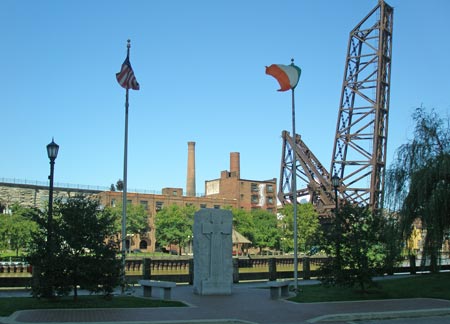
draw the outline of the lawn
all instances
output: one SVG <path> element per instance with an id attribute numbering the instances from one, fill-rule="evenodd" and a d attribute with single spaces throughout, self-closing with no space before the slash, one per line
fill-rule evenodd
<path id="1" fill-rule="evenodd" d="M 434 298 L 450 300 L 450 272 L 445 273 L 433 274 L 425 274 L 404 278 L 376 281 L 376 286 L 369 288 L 366 292 L 362 292 L 358 287 L 351 288 L 335 287 L 325 287 L 321 285 L 301 286 L 301 291 L 296 297 L 290 298 L 291 301 L 302 302 L 317 302 L 340 301 L 368 300 L 379 299 L 425 298 Z"/>
<path id="2" fill-rule="evenodd" d="M 184 303 L 176 301 L 168 301 L 158 300 L 128 296 L 115 296 L 111 299 L 108 300 L 101 296 L 79 296 L 77 301 L 73 301 L 73 297 L 67 297 L 59 298 L 55 300 L 39 299 L 27 297 L 0 298 L 0 316 L 8 316 L 15 312 L 20 310 L 41 309 L 62 309 L 97 308 L 137 308 L 160 307 L 181 307 L 186 306 Z"/>

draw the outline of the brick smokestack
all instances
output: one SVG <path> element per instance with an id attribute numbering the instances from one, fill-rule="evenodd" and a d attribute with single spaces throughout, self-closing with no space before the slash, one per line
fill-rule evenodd
<path id="1" fill-rule="evenodd" d="M 192 142 L 188 142 L 188 156 L 187 173 L 186 194 L 186 196 L 195 196 L 196 194 L 195 172 L 195 142 L 190 141 Z"/>
<path id="2" fill-rule="evenodd" d="M 234 175 L 238 178 L 240 178 L 240 153 L 238 152 L 231 152 L 230 155 L 230 174 Z"/>

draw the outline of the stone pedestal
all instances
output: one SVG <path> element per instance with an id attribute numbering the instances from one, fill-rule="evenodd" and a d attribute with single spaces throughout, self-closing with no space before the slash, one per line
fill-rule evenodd
<path id="1" fill-rule="evenodd" d="M 194 264 L 194 293 L 201 295 L 231 295 L 233 276 L 232 251 L 232 211 L 216 209 L 201 209 L 194 216 L 193 242 Z"/>

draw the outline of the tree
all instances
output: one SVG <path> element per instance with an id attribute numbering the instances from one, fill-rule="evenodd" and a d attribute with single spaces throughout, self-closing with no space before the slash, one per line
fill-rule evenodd
<path id="1" fill-rule="evenodd" d="M 194 217 L 197 208 L 191 205 L 182 207 L 174 204 L 163 208 L 155 215 L 156 240 L 160 246 L 169 246 L 173 244 L 178 246 L 180 255 L 183 247 L 185 247 L 192 238 L 192 229 Z"/>
<path id="2" fill-rule="evenodd" d="M 120 282 L 120 260 L 116 258 L 118 243 L 112 239 L 115 233 L 112 214 L 100 208 L 100 201 L 79 196 L 65 200 L 56 199 L 52 227 L 52 245 L 47 244 L 47 217 L 46 213 L 40 213 L 37 218 L 39 229 L 33 239 L 33 244 L 29 255 L 29 259 L 34 268 L 34 275 L 37 280 L 33 281 L 33 296 L 53 297 L 53 292 L 59 295 L 64 295 L 73 290 L 75 300 L 77 296 L 77 286 L 85 288 L 93 292 L 103 292 L 108 296 Z"/>
<path id="3" fill-rule="evenodd" d="M 310 251 L 312 247 L 317 245 L 320 241 L 320 224 L 317 212 L 315 210 L 312 204 L 308 203 L 306 204 L 301 204 L 297 205 L 297 221 L 298 247 L 299 251 L 305 252 Z M 285 252 L 290 252 L 294 250 L 294 228 L 293 209 L 293 205 L 287 203 L 280 211 L 281 216 L 280 220 L 280 224 L 282 231 L 281 249 Z"/>
<path id="4" fill-rule="evenodd" d="M 259 248 L 261 253 L 263 248 L 278 249 L 280 242 L 280 233 L 277 222 L 277 217 L 273 213 L 263 210 L 254 210 L 250 213 L 253 219 L 254 229 L 254 245 Z"/>
<path id="5" fill-rule="evenodd" d="M 233 216 L 233 225 L 234 229 L 238 231 L 241 234 L 248 239 L 253 242 L 255 234 L 255 229 L 254 220 L 250 212 L 243 209 L 230 208 Z"/>
<path id="6" fill-rule="evenodd" d="M 367 207 L 363 207 L 348 205 L 344 205 L 338 212 L 336 216 L 341 221 L 334 221 L 324 235 L 324 239 L 321 246 L 330 257 L 321 268 L 321 276 L 320 280 L 325 284 L 329 285 L 348 286 L 352 287 L 358 283 L 362 291 L 366 290 L 367 286 L 372 284 L 372 278 L 377 273 L 377 269 L 383 268 L 383 263 L 385 259 L 385 248 L 382 237 L 383 222 L 383 218 L 372 215 Z M 336 241 L 338 238 L 340 253 L 336 253 L 337 249 Z"/>
<path id="7" fill-rule="evenodd" d="M 15 203 L 11 208 L 11 214 L 0 214 L 0 247 L 5 249 L 14 250 L 18 257 L 20 249 L 24 249 L 27 248 L 30 242 L 32 233 L 36 230 L 36 224 L 32 219 L 32 215 L 37 212 L 32 209 L 23 207 Z"/>
<path id="8" fill-rule="evenodd" d="M 392 166 L 387 172 L 386 179 L 386 202 L 388 207 L 400 213 L 401 227 L 405 238 L 409 237 L 413 228 L 412 224 L 416 219 L 420 219 L 423 227 L 426 231 L 424 246 L 424 257 L 429 257 L 432 272 L 437 271 L 438 254 L 443 242 L 445 232 L 450 229 L 450 175 L 450 120 L 441 118 L 435 111 L 427 112 L 421 107 L 416 109 L 413 115 L 415 126 L 413 139 L 399 147 L 396 152 L 396 156 Z"/>
<path id="9" fill-rule="evenodd" d="M 383 263 L 384 271 L 390 274 L 394 274 L 394 268 L 402 259 L 402 254 L 404 246 L 404 242 L 401 229 L 399 220 L 396 213 L 391 213 L 385 212 L 383 216 L 381 225 L 381 235 L 380 237 L 384 246 L 384 259 Z"/>
<path id="10" fill-rule="evenodd" d="M 116 183 L 116 189 L 119 191 L 123 191 L 124 184 L 122 179 L 119 179 Z"/>
<path id="11" fill-rule="evenodd" d="M 146 233 L 149 229 L 148 215 L 143 206 L 139 204 L 127 204 L 127 212 L 126 233 L 134 235 L 135 234 L 142 234 Z M 122 203 L 118 203 L 115 207 L 105 207 L 112 215 L 114 220 L 115 229 L 117 233 L 121 232 L 122 213 L 123 215 Z"/>

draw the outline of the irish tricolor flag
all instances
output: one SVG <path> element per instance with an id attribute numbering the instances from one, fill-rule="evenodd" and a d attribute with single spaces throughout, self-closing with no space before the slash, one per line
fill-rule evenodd
<path id="1" fill-rule="evenodd" d="M 280 85 L 280 89 L 277 91 L 285 91 L 293 89 L 297 86 L 301 73 L 301 69 L 293 64 L 287 65 L 277 64 L 273 64 L 268 67 L 266 65 L 266 74 L 273 76 L 278 81 Z"/>

